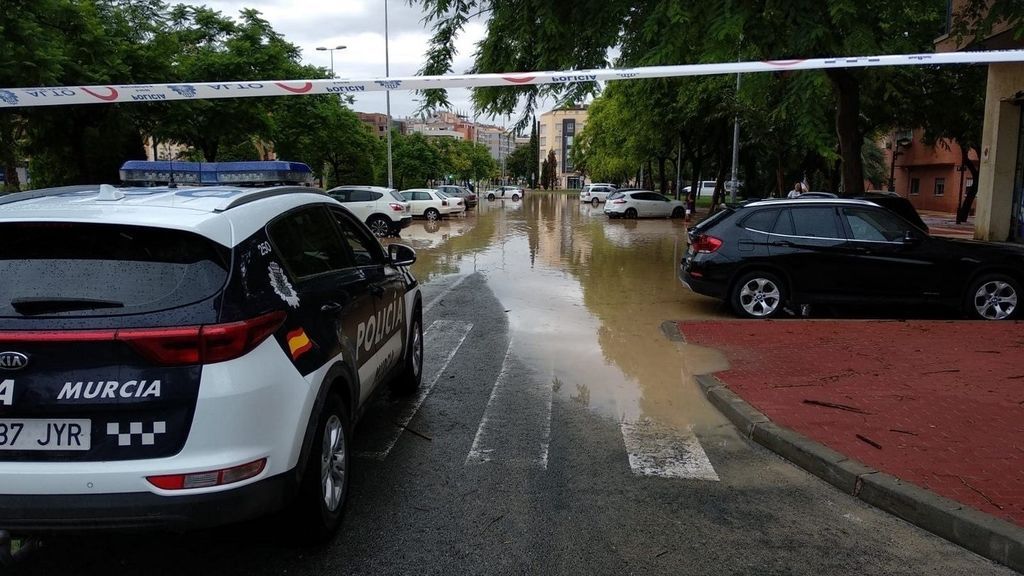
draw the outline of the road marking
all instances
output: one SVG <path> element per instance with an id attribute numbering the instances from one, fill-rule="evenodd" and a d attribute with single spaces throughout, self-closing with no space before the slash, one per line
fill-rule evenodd
<path id="1" fill-rule="evenodd" d="M 424 334 L 424 368 L 423 381 L 414 398 L 403 406 L 395 418 L 395 428 L 384 441 L 383 449 L 373 452 L 363 452 L 358 456 L 379 460 L 385 459 L 396 444 L 401 435 L 414 417 L 420 407 L 472 330 L 473 324 L 468 322 L 445 320 L 438 320 L 433 322 Z M 436 348 L 431 349 L 430 344 L 435 344 Z"/>
<path id="2" fill-rule="evenodd" d="M 531 468 L 547 469 L 551 430 L 551 417 L 553 401 L 553 379 L 542 381 L 532 377 L 521 363 L 517 364 L 512 351 L 513 344 L 510 339 L 500 371 L 496 379 L 471 447 L 464 462 L 467 466 L 495 462 L 523 464 Z"/>
<path id="3" fill-rule="evenodd" d="M 660 425 L 650 419 L 646 418 L 635 422 L 621 422 L 621 429 L 631 469 L 635 475 L 715 481 L 720 481 L 718 476 L 692 429 L 682 430 Z"/>
<path id="4" fill-rule="evenodd" d="M 462 284 L 470 275 L 464 275 L 447 287 L 429 303 L 424 307 L 423 312 L 424 316 L 427 313 L 448 294 Z"/>
<path id="5" fill-rule="evenodd" d="M 504 387 L 509 369 L 509 363 L 512 347 L 512 338 L 510 338 L 500 370 L 494 384 L 482 417 L 471 448 L 465 460 L 465 465 L 477 464 L 490 461 L 488 456 L 493 449 L 484 448 L 482 439 L 489 425 L 492 411 L 499 389 Z"/>

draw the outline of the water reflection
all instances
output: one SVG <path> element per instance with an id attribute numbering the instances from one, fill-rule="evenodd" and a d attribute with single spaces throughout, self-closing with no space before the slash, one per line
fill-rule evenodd
<path id="1" fill-rule="evenodd" d="M 691 294 L 676 279 L 676 265 L 685 246 L 685 224 L 677 220 L 608 221 L 601 208 L 579 203 L 577 197 L 537 192 L 520 202 L 502 201 L 482 202 L 474 213 L 427 228 L 427 223 L 415 222 L 401 238 L 419 251 L 414 271 L 423 282 L 442 274 L 481 272 L 508 312 L 518 355 L 560 384 L 555 393 L 619 419 L 650 417 L 675 427 L 701 423 L 706 415 L 698 413 L 697 388 L 691 384 L 693 374 L 722 368 L 724 362 L 717 353 L 669 342 L 658 329 L 662 321 L 723 316 L 720 302 Z"/>

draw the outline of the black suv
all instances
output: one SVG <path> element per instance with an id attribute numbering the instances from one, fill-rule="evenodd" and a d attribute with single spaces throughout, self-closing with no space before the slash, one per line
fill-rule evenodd
<path id="1" fill-rule="evenodd" d="M 868 201 L 833 199 L 766 200 L 725 209 L 697 227 L 679 270 L 680 280 L 695 292 L 728 301 L 738 315 L 757 319 L 778 316 L 787 305 L 866 302 L 933 303 L 960 308 L 976 319 L 1003 320 L 1019 317 L 1018 300 L 1024 280 L 1024 247 L 932 237 L 897 214 Z"/>

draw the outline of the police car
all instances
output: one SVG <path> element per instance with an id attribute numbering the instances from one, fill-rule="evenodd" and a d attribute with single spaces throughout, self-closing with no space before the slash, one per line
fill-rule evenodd
<path id="1" fill-rule="evenodd" d="M 309 187 L 309 167 L 287 162 L 202 164 L 128 162 L 121 171 L 128 187 L 82 186 L 32 191 L 0 197 L 0 381 L 0 529 L 16 535 L 95 529 L 189 529 L 239 521 L 286 509 L 310 538 L 328 538 L 340 521 L 350 476 L 352 428 L 371 395 L 386 382 L 409 392 L 420 384 L 423 354 L 420 288 L 406 267 L 416 260 L 412 249 L 396 244 L 385 250 L 356 217 L 326 194 Z"/>

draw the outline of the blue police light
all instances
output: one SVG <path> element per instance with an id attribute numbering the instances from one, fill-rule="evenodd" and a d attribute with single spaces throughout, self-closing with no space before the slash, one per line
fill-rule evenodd
<path id="1" fill-rule="evenodd" d="M 120 176 L 123 183 L 149 186 L 173 183 L 179 185 L 193 186 L 204 185 L 261 186 L 284 185 L 309 185 L 313 179 L 313 173 L 307 164 L 297 162 L 275 161 L 229 162 L 210 163 L 155 161 L 126 161 L 120 169 Z"/>

